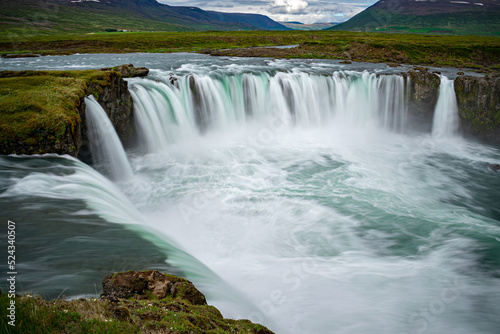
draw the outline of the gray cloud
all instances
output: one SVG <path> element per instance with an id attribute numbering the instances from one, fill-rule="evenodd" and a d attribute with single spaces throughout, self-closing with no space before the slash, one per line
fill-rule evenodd
<path id="1" fill-rule="evenodd" d="M 177 6 L 192 6 L 199 7 L 206 10 L 212 10 L 226 12 L 254 13 L 266 15 L 277 21 L 299 21 L 304 23 L 327 22 L 339 22 L 344 21 L 350 18 L 376 2 L 376 0 L 366 0 L 366 2 L 361 2 L 358 0 L 261 0 L 232 0 L 226 1 L 216 0 L 212 1 L 208 0 L 158 0 L 159 2 Z"/>
<path id="2" fill-rule="evenodd" d="M 306 10 L 309 5 L 308 1 L 302 0 L 275 0 L 273 4 L 267 6 L 266 8 L 269 13 L 274 14 L 301 14 Z"/>

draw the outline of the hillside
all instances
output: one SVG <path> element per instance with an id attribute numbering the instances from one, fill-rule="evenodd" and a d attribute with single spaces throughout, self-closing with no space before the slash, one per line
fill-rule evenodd
<path id="1" fill-rule="evenodd" d="M 345 22 L 327 30 L 362 31 L 397 32 L 408 33 L 425 33 L 458 34 L 500 35 L 500 3 L 495 0 L 487 0 L 475 2 L 471 1 L 430 0 L 382 0 Z"/>
<path id="2" fill-rule="evenodd" d="M 0 0 L 0 33 L 14 35 L 27 35 L 100 32 L 117 30 L 138 31 L 192 31 L 215 30 L 289 30 L 285 26 L 278 24 L 266 16 L 255 14 L 243 14 L 208 12 L 196 7 L 190 7 L 170 6 L 159 3 L 155 0 L 50 0 L 46 1 L 32 0 L 20 0 L 16 1 Z"/>
<path id="3" fill-rule="evenodd" d="M 331 27 L 338 24 L 338 23 L 334 22 L 326 23 L 318 23 L 306 24 L 299 22 L 278 22 L 288 28 L 295 30 L 323 30 Z"/>

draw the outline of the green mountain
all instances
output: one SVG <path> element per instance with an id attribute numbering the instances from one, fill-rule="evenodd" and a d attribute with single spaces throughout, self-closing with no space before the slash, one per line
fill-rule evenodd
<path id="1" fill-rule="evenodd" d="M 344 23 L 327 29 L 331 30 L 360 31 L 398 32 L 409 33 L 467 34 L 488 35 L 500 35 L 500 3 L 495 0 L 478 0 L 468 1 L 456 0 L 381 0 Z"/>
<path id="2" fill-rule="evenodd" d="M 0 33 L 29 35 L 70 33 L 99 32 L 118 30 L 137 31 L 192 31 L 215 30 L 288 30 L 290 29 L 272 20 L 266 16 L 257 14 L 242 14 L 211 12 L 194 7 L 171 6 L 158 3 L 156 0 L 18 0 L 14 1 L 6 0 L 0 0 Z"/>

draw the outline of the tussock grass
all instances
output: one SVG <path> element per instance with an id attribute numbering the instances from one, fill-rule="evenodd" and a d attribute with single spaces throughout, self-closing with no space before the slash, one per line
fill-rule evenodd
<path id="1" fill-rule="evenodd" d="M 264 327 L 246 320 L 239 320 L 225 319 L 215 307 L 208 305 L 194 305 L 185 299 L 168 297 L 163 299 L 154 298 L 145 300 L 136 298 L 122 299 L 117 303 L 112 303 L 104 299 L 96 299 L 62 300 L 46 301 L 37 296 L 17 296 L 16 300 L 16 327 L 7 324 L 8 319 L 4 315 L 0 319 L 0 332 L 7 334 L 27 333 L 34 334 L 57 333 L 86 334 L 91 333 L 101 334 L 168 333 L 272 333 Z M 10 301 L 6 294 L 0 294 L 0 307 L 6 310 Z"/>

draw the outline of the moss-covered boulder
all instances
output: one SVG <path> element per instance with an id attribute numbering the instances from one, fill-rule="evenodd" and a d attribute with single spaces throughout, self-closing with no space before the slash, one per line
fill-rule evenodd
<path id="1" fill-rule="evenodd" d="M 192 283 L 182 278 L 175 276 L 161 273 L 156 270 L 152 271 L 131 271 L 113 274 L 105 277 L 102 284 L 103 288 L 102 297 L 111 299 L 122 298 L 128 298 L 134 296 L 146 296 L 150 293 L 160 299 L 170 296 L 174 298 L 178 297 L 186 300 L 195 305 L 206 305 L 206 300 L 203 294 L 196 289 Z"/>
<path id="2" fill-rule="evenodd" d="M 500 144 L 500 77 L 480 77 L 466 76 L 462 75 L 455 80 L 454 85 L 463 130 L 468 133 L 474 136 L 492 143 Z"/>

